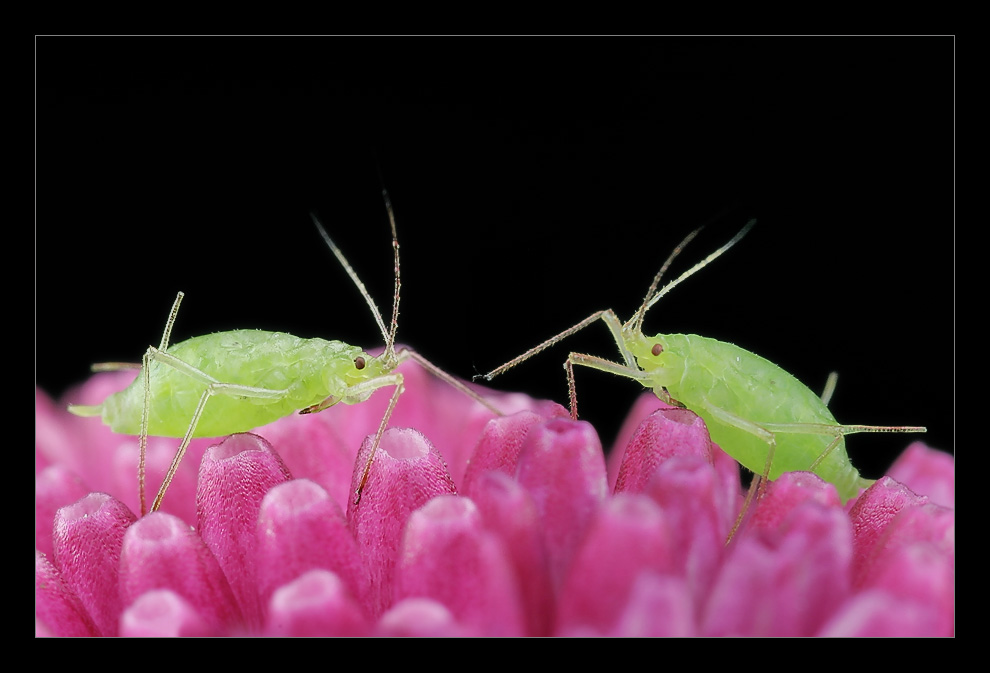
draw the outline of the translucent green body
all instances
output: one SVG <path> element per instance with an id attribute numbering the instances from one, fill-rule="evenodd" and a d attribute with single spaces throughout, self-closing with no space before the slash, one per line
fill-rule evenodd
<path id="1" fill-rule="evenodd" d="M 836 427 L 840 425 L 817 395 L 794 377 L 773 363 L 733 344 L 693 335 L 674 334 L 646 337 L 641 334 L 628 340 L 627 344 L 641 369 L 651 375 L 642 382 L 664 398 L 663 389 L 704 419 L 713 441 L 745 467 L 757 474 L 763 474 L 770 446 L 765 438 L 733 424 L 717 414 L 714 407 L 756 426 L 767 424 L 808 424 Z M 812 465 L 836 439 L 836 434 L 797 432 L 774 429 L 776 446 L 769 477 L 772 481 L 785 472 L 810 470 Z M 873 482 L 862 478 L 849 459 L 842 439 L 813 471 L 826 481 L 834 484 L 843 501 L 856 496 L 860 490 Z M 656 343 L 662 347 L 662 352 L 654 353 Z"/>
<path id="2" fill-rule="evenodd" d="M 337 341 L 299 338 L 288 334 L 258 330 L 236 330 L 197 337 L 169 346 L 167 353 L 222 383 L 285 391 L 277 400 L 216 394 L 211 396 L 195 429 L 193 437 L 216 437 L 254 429 L 333 396 L 340 396 L 340 402 L 357 403 L 367 398 L 371 391 L 359 396 L 346 396 L 348 387 L 383 373 L 381 364 L 359 348 Z M 161 361 L 152 361 L 150 365 L 150 401 L 148 434 L 152 436 L 184 437 L 207 384 Z M 116 433 L 140 435 L 144 393 L 143 374 L 139 376 L 129 387 L 108 397 L 102 404 L 102 420 Z M 359 357 L 365 361 L 360 369 L 354 362 Z"/>

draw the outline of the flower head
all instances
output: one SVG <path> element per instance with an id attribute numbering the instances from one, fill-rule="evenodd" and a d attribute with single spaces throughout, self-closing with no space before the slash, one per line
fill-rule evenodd
<path id="1" fill-rule="evenodd" d="M 834 488 L 811 473 L 788 473 L 769 485 L 727 547 L 725 543 L 744 500 L 737 463 L 715 446 L 697 415 L 646 396 L 637 404 L 607 461 L 595 429 L 556 405 L 517 395 L 491 395 L 490 400 L 506 413 L 499 417 L 409 362 L 402 366 L 406 389 L 372 459 L 371 440 L 389 398 L 380 392 L 364 403 L 283 419 L 258 431 L 217 440 L 195 441 L 159 512 L 136 517 L 137 438 L 114 435 L 93 419 L 73 418 L 39 391 L 36 404 L 36 629 L 44 635 L 429 635 L 433 636 L 952 635 L 954 606 L 953 470 L 950 458 L 915 442 L 885 477 L 843 508 Z M 156 486 L 179 440 L 150 438 L 148 483 Z M 127 382 L 117 374 L 92 378 L 72 401 L 88 404 Z"/>

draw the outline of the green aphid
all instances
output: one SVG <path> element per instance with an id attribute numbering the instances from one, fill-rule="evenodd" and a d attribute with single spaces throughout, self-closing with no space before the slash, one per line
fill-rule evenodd
<path id="1" fill-rule="evenodd" d="M 115 432 L 140 436 L 138 479 L 142 516 L 145 512 L 145 456 L 148 436 L 183 438 L 151 508 L 157 511 L 190 441 L 196 437 L 217 437 L 260 427 L 294 412 L 314 414 L 338 403 L 355 404 L 364 401 L 377 389 L 391 386 L 396 388 L 378 429 L 354 499 L 359 500 L 377 447 L 403 388 L 403 376 L 395 371 L 401 362 L 411 358 L 449 384 L 499 414 L 495 407 L 450 375 L 409 349 L 395 350 L 400 285 L 399 248 L 391 203 L 384 193 L 391 226 L 395 261 L 395 287 L 391 327 L 387 330 L 379 310 L 355 272 L 314 215 L 315 226 L 368 303 L 385 341 L 385 350 L 378 358 L 346 343 L 259 330 L 236 330 L 195 337 L 169 347 L 169 339 L 183 295 L 180 291 L 172 307 L 160 345 L 146 350 L 141 365 L 122 363 L 94 365 L 95 371 L 140 367 L 141 373 L 129 387 L 108 397 L 99 405 L 69 405 L 69 411 L 81 416 L 99 416 Z"/>
<path id="2" fill-rule="evenodd" d="M 874 482 L 863 478 L 849 460 L 843 436 L 859 432 L 925 432 L 924 427 L 845 425 L 838 423 L 825 405 L 835 380 L 830 378 L 829 391 L 821 397 L 777 365 L 733 344 L 695 335 L 677 334 L 646 336 L 641 329 L 646 311 L 670 290 L 736 244 L 756 223 L 752 220 L 726 244 L 658 291 L 660 280 L 672 261 L 701 229 L 695 230 L 677 246 L 655 277 L 643 303 L 630 320 L 622 324 L 612 309 L 602 310 L 483 376 L 487 381 L 598 320 L 602 319 L 611 331 L 622 357 L 621 363 L 582 353 L 570 353 L 564 365 L 567 372 L 572 417 L 577 419 L 577 401 L 574 380 L 574 365 L 586 366 L 639 381 L 666 402 L 691 409 L 704 419 L 713 441 L 750 471 L 760 476 L 759 483 L 778 478 L 783 472 L 811 471 L 835 486 L 843 502 Z"/>

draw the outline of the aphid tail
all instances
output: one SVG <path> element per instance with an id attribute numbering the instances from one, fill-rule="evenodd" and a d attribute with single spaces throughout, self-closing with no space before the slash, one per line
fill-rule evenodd
<path id="1" fill-rule="evenodd" d="M 102 403 L 101 405 L 91 405 L 69 404 L 67 407 L 68 411 L 78 416 L 86 417 L 101 416 L 103 409 Z"/>

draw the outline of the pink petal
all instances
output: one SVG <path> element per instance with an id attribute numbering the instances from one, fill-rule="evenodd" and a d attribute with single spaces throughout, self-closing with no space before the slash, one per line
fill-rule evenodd
<path id="1" fill-rule="evenodd" d="M 143 594 L 123 613 L 121 620 L 120 635 L 126 637 L 204 637 L 224 635 L 215 626 L 211 627 L 190 603 L 171 590 L 163 589 L 149 591 Z"/>
<path id="2" fill-rule="evenodd" d="M 607 454 L 607 467 L 610 492 L 614 492 L 616 480 L 622 463 L 627 446 L 639 427 L 651 414 L 660 409 L 668 409 L 672 407 L 659 399 L 654 393 L 650 392 L 639 396 L 626 416 L 611 448 Z"/>
<path id="3" fill-rule="evenodd" d="M 683 578 L 666 575 L 660 575 L 647 571 L 640 574 L 633 584 L 629 600 L 614 626 L 606 635 L 613 637 L 689 637 L 697 635 L 694 602 L 689 589 Z"/>
<path id="4" fill-rule="evenodd" d="M 396 569 L 395 590 L 396 600 L 414 597 L 432 598 L 448 607 L 458 622 L 485 635 L 499 637 L 524 635 L 525 626 L 518 585 L 505 549 L 497 537 L 484 529 L 477 508 L 470 499 L 451 495 L 440 495 L 409 516 Z"/>
<path id="5" fill-rule="evenodd" d="M 156 511 L 140 519 L 130 527 L 124 537 L 120 563 L 120 587 L 123 604 L 130 606 L 146 592 L 158 589 L 168 589 L 179 595 L 198 613 L 209 630 L 228 632 L 241 626 L 242 618 L 232 591 L 216 559 L 194 530 L 175 516 Z"/>
<path id="6" fill-rule="evenodd" d="M 308 479 L 318 484 L 329 494 L 340 510 L 344 510 L 352 494 L 350 486 L 356 453 L 364 434 L 351 445 L 347 445 L 341 435 L 341 424 L 349 420 L 346 413 L 352 409 L 347 405 L 338 405 L 318 414 L 291 414 L 256 431 L 274 447 L 296 479 Z M 361 428 L 367 434 L 367 428 Z"/>
<path id="7" fill-rule="evenodd" d="M 559 586 L 569 565 L 583 538 L 588 524 L 598 508 L 607 498 L 607 478 L 601 444 L 593 427 L 586 422 L 563 419 L 554 419 L 532 428 L 526 437 L 518 461 L 517 480 L 529 493 L 538 511 L 544 531 L 551 577 L 555 586 Z"/>
<path id="8" fill-rule="evenodd" d="M 954 509 L 955 501 L 954 460 L 952 455 L 930 448 L 922 442 L 916 441 L 911 444 L 892 465 L 887 475 L 907 486 L 915 493 L 927 496 L 932 503 Z"/>
<path id="9" fill-rule="evenodd" d="M 824 506 L 812 497 L 798 507 L 775 529 L 758 530 L 735 536 L 731 550 L 716 581 L 704 616 L 703 633 L 712 636 L 813 636 L 850 594 L 850 566 L 852 555 L 852 533 L 850 523 L 841 508 Z M 777 482 L 772 482 L 766 495 L 771 507 Z"/>
<path id="10" fill-rule="evenodd" d="M 118 571 L 123 541 L 126 532 L 137 518 L 124 505 L 111 496 L 100 493 L 91 493 L 73 504 L 60 509 L 55 516 L 54 533 L 54 550 L 56 562 L 67 584 L 80 599 L 103 636 L 117 636 L 122 605 L 118 582 Z"/>
<path id="11" fill-rule="evenodd" d="M 918 495 L 902 484 L 888 477 L 882 477 L 856 499 L 851 505 L 849 516 L 854 528 L 854 557 L 853 570 L 854 586 L 860 587 L 869 573 L 872 559 L 889 523 L 904 509 L 922 505 L 927 502 L 927 498 Z"/>
<path id="12" fill-rule="evenodd" d="M 297 479 L 274 487 L 265 496 L 258 516 L 257 533 L 257 556 L 258 594 L 262 605 L 268 605 L 271 596 L 277 588 L 299 577 L 309 570 L 324 569 L 335 573 L 356 598 L 366 601 L 365 574 L 356 542 L 339 507 L 320 486 L 309 480 Z"/>
<path id="13" fill-rule="evenodd" d="M 672 567 L 678 576 L 683 577 L 695 601 L 694 606 L 698 612 L 706 600 L 712 584 L 726 553 L 726 539 L 736 516 L 736 507 L 739 494 L 738 477 L 738 466 L 732 461 L 729 481 L 702 455 L 673 456 L 657 468 L 649 483 L 646 493 L 661 506 L 667 527 L 672 558 Z M 732 492 L 725 488 L 728 483 Z"/>
<path id="14" fill-rule="evenodd" d="M 526 634 L 536 636 L 550 636 L 555 612 L 555 598 L 551 584 L 547 559 L 544 548 L 539 517 L 535 506 L 526 490 L 511 477 L 501 472 L 485 472 L 475 479 L 472 499 L 478 507 L 485 527 L 497 535 L 506 547 L 519 586 L 526 619 Z"/>
<path id="15" fill-rule="evenodd" d="M 265 634 L 270 636 L 313 637 L 356 637 L 369 634 L 370 627 L 361 608 L 355 600 L 351 592 L 335 573 L 322 569 L 312 569 L 275 591 L 272 595 L 267 611 Z"/>
<path id="16" fill-rule="evenodd" d="M 381 617 L 376 627 L 375 635 L 381 637 L 462 637 L 483 635 L 474 630 L 459 624 L 449 609 L 435 600 L 415 597 L 399 601 Z"/>
<path id="17" fill-rule="evenodd" d="M 373 460 L 359 501 L 349 500 L 347 519 L 358 543 L 369 578 L 370 609 L 373 616 L 381 615 L 393 603 L 393 573 L 403 529 L 410 514 L 435 496 L 456 493 L 454 485 L 437 450 L 421 433 L 413 429 L 391 428 L 384 433 Z M 369 436 L 362 446 L 355 463 L 351 492 L 356 492 L 370 455 L 373 438 Z"/>
<path id="18" fill-rule="evenodd" d="M 59 465 L 52 465 L 42 470 L 36 477 L 35 513 L 36 535 L 36 549 L 50 557 L 53 553 L 53 526 L 56 512 L 60 508 L 71 504 L 88 494 L 89 490 L 74 473 Z"/>
<path id="19" fill-rule="evenodd" d="M 36 635 L 41 636 L 69 637 L 96 636 L 101 633 L 87 612 L 79 598 L 66 583 L 59 572 L 43 553 L 36 552 Z"/>
<path id="20" fill-rule="evenodd" d="M 814 502 L 826 508 L 841 507 L 842 503 L 835 486 L 822 480 L 819 476 L 811 472 L 792 472 L 782 474 L 778 479 L 767 486 L 764 498 L 757 503 L 752 514 L 747 523 L 749 531 L 772 531 L 779 528 L 793 513 L 795 509 L 806 502 Z"/>
<path id="21" fill-rule="evenodd" d="M 514 414 L 493 419 L 486 424 L 463 477 L 461 491 L 470 498 L 472 494 L 473 482 L 481 475 L 490 471 L 496 471 L 515 476 L 520 451 L 527 436 L 532 428 L 546 421 L 548 417 L 526 410 Z M 559 417 L 566 417 L 568 412 L 558 405 Z"/>
<path id="22" fill-rule="evenodd" d="M 658 505 L 648 497 L 636 494 L 619 494 L 601 506 L 589 526 L 585 538 L 572 563 L 562 588 L 558 616 L 558 632 L 564 636 L 585 631 L 603 635 L 613 630 L 628 604 L 637 578 L 645 571 L 662 574 L 671 572 L 673 568 L 673 551 L 667 522 Z"/>
<path id="23" fill-rule="evenodd" d="M 699 455 L 711 462 L 711 440 L 703 420 L 691 411 L 661 403 L 661 407 L 648 416 L 637 428 L 624 448 L 615 483 L 615 492 L 643 492 L 656 468 L 668 458 L 678 455 Z"/>
<path id="24" fill-rule="evenodd" d="M 249 432 L 230 436 L 204 454 L 200 469 L 200 484 L 197 492 L 198 530 L 201 538 L 216 558 L 229 582 L 248 627 L 253 630 L 261 627 L 262 618 L 257 586 L 256 552 L 258 515 L 264 495 L 273 487 L 292 478 L 287 468 L 266 440 Z"/>
<path id="25" fill-rule="evenodd" d="M 941 617 L 930 610 L 928 605 L 914 601 L 901 599 L 881 590 L 867 590 L 856 595 L 828 622 L 819 635 L 826 637 L 928 637 L 939 634 L 939 622 Z"/>

